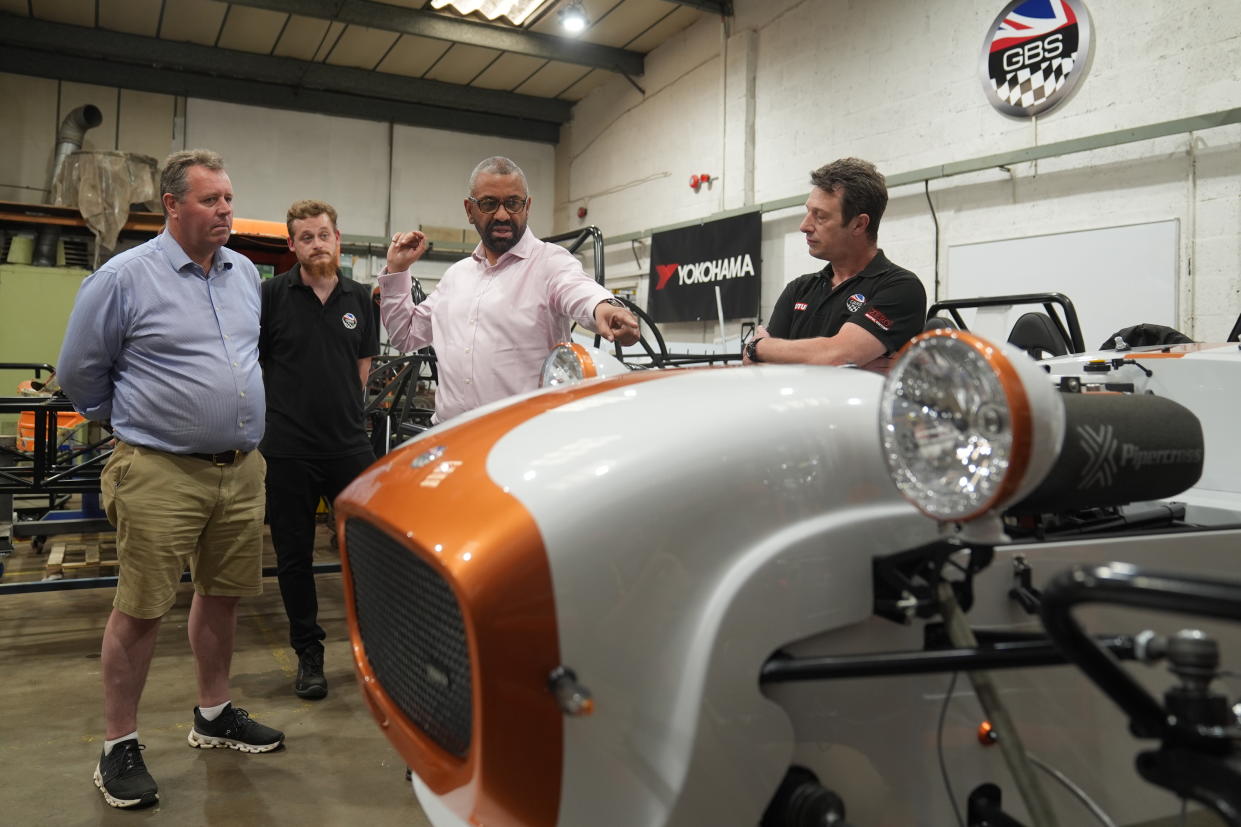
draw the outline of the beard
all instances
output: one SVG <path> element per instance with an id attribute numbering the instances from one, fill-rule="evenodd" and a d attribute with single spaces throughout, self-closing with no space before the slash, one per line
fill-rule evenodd
<path id="1" fill-rule="evenodd" d="M 480 234 L 483 246 L 492 252 L 498 255 L 502 254 L 513 248 L 524 234 L 526 224 L 510 219 L 505 221 L 491 221 Z M 499 227 L 507 227 L 511 229 L 511 235 L 505 236 L 496 236 L 493 231 Z"/>
<path id="2" fill-rule="evenodd" d="M 335 275 L 339 268 L 340 257 L 339 249 L 330 256 L 321 256 L 313 258 L 307 262 L 299 262 L 301 268 L 306 275 L 316 278 L 327 278 Z"/>

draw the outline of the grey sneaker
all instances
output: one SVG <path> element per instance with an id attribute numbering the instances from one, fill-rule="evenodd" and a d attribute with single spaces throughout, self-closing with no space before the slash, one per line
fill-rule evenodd
<path id="1" fill-rule="evenodd" d="M 275 750 L 282 745 L 284 733 L 259 723 L 250 718 L 246 710 L 234 706 L 230 703 L 214 721 L 206 721 L 197 706 L 194 710 L 194 725 L 188 736 L 189 745 L 196 748 L 227 748 L 249 753 L 260 753 Z"/>
<path id="2" fill-rule="evenodd" d="M 109 754 L 101 756 L 94 773 L 94 781 L 108 804 L 116 808 L 141 808 L 155 804 L 158 800 L 157 785 L 148 771 L 141 753 L 144 748 L 135 738 L 117 743 Z"/>
<path id="3" fill-rule="evenodd" d="M 306 699 L 321 699 L 327 696 L 328 687 L 323 668 L 324 654 L 322 649 L 314 648 L 300 654 L 297 674 L 294 685 L 295 694 L 299 697 Z"/>

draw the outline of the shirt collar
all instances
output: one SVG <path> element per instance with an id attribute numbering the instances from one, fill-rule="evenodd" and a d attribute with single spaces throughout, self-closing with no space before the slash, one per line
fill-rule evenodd
<path id="1" fill-rule="evenodd" d="M 890 268 L 891 264 L 884 255 L 882 249 L 877 249 L 876 254 L 864 268 L 852 277 L 842 284 L 857 278 L 867 278 L 876 276 Z M 834 271 L 830 262 L 819 273 L 830 283 L 834 276 Z"/>
<path id="2" fill-rule="evenodd" d="M 527 224 L 526 229 L 516 245 L 497 258 L 496 266 L 505 262 L 509 256 L 524 259 L 531 257 L 539 241 L 531 229 Z M 471 256 L 484 266 L 490 266 L 487 260 L 485 249 L 480 239 Z"/>
<path id="3" fill-rule="evenodd" d="M 288 286 L 292 287 L 296 286 L 311 289 L 303 280 L 300 263 L 295 263 L 289 271 L 287 271 L 282 275 L 286 277 Z M 338 280 L 333 289 L 339 288 L 343 291 L 351 290 L 349 282 L 338 268 L 336 274 Z"/>
<path id="4" fill-rule="evenodd" d="M 165 255 L 173 267 L 178 272 L 183 272 L 187 266 L 196 264 L 184 251 L 177 241 L 166 228 L 156 237 L 156 242 L 159 248 Z M 213 260 L 213 271 L 230 270 L 234 263 L 223 254 L 224 247 L 218 248 Z"/>

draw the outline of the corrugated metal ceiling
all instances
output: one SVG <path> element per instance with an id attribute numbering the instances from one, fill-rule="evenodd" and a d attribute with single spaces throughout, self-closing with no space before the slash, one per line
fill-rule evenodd
<path id="1" fill-rule="evenodd" d="M 705 14 L 729 12 L 729 0 L 582 0 L 590 24 L 578 38 L 562 37 L 556 14 L 569 0 L 549 0 L 520 27 L 431 8 L 430 0 L 102 0 L 0 0 L 0 70 L 187 94 L 283 106 L 366 116 L 372 101 L 374 118 L 553 141 L 572 104 L 618 71 L 638 84 L 644 55 Z M 287 100 L 290 89 L 303 93 L 300 100 Z M 229 82 L 212 84 L 211 78 L 226 78 Z"/>

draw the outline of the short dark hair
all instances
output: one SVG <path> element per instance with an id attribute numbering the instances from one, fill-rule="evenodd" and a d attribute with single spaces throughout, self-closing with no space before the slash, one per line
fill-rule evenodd
<path id="1" fill-rule="evenodd" d="M 162 193 L 172 194 L 178 202 L 182 201 L 189 189 L 187 174 L 189 167 L 200 166 L 216 172 L 224 170 L 224 159 L 216 152 L 204 149 L 177 151 L 168 156 L 164 162 L 160 181 L 162 206 Z M 163 212 L 167 215 L 167 207 Z"/>
<path id="2" fill-rule="evenodd" d="M 828 193 L 840 192 L 843 220 L 846 224 L 859 214 L 869 215 L 868 236 L 876 241 L 878 228 L 888 201 L 885 178 L 871 162 L 851 157 L 834 161 L 811 172 L 811 184 Z"/>
<path id="3" fill-rule="evenodd" d="M 325 214 L 329 216 L 333 229 L 337 229 L 337 212 L 330 204 L 316 200 L 300 200 L 293 203 L 288 210 L 286 220 L 289 236 L 293 238 L 293 221 L 310 218 Z"/>

